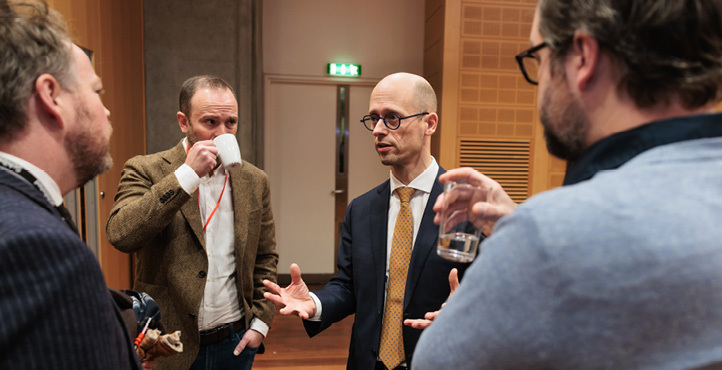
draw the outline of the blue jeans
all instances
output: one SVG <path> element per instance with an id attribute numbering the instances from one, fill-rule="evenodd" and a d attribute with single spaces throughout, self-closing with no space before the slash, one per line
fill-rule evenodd
<path id="1" fill-rule="evenodd" d="M 237 357 L 233 353 L 234 349 L 239 343 L 245 332 L 245 330 L 234 332 L 231 324 L 231 335 L 217 343 L 206 345 L 201 345 L 196 359 L 189 370 L 250 370 L 253 364 L 255 355 L 259 348 L 254 348 L 247 346 Z"/>

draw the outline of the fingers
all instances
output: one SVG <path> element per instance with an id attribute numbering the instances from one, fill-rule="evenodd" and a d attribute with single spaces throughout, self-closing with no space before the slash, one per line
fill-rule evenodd
<path id="1" fill-rule="evenodd" d="M 262 334 L 252 329 L 248 329 L 244 334 L 241 340 L 232 353 L 236 356 L 240 355 L 243 350 L 248 346 L 253 347 L 259 347 L 264 337 Z"/>
<path id="2" fill-rule="evenodd" d="M 450 181 L 457 182 L 463 182 L 468 183 L 472 185 L 479 186 L 483 184 L 489 178 L 485 176 L 476 170 L 472 168 L 463 168 L 453 169 L 446 172 L 439 177 L 439 181 L 443 183 L 450 182 Z"/>
<path id="3" fill-rule="evenodd" d="M 449 277 L 450 293 L 453 294 L 456 289 L 457 289 L 459 285 L 458 272 L 457 268 L 453 268 L 450 272 Z"/>
<path id="4" fill-rule="evenodd" d="M 271 280 L 264 279 L 263 282 L 264 286 L 270 291 L 276 294 L 280 294 L 281 290 L 280 286 L 274 282 L 270 281 Z"/>
<path id="5" fill-rule="evenodd" d="M 235 348 L 233 352 L 234 356 L 238 356 L 245 348 L 249 341 L 245 334 L 239 343 Z"/>
<path id="6" fill-rule="evenodd" d="M 264 298 L 271 302 L 272 303 L 276 306 L 280 308 L 284 308 L 286 305 L 280 295 L 275 294 L 268 292 L 264 292 Z"/>
<path id="7" fill-rule="evenodd" d="M 286 306 L 282 308 L 278 311 L 283 315 L 295 315 L 302 319 L 306 320 L 310 317 L 308 313 L 304 311 L 303 311 Z"/>
<path id="8" fill-rule="evenodd" d="M 431 325 L 432 321 L 431 320 L 421 319 L 407 319 L 402 323 L 407 326 L 417 329 L 424 329 Z"/>
<path id="9" fill-rule="evenodd" d="M 516 207 L 513 205 L 502 205 L 496 206 L 489 203 L 484 202 L 475 203 L 472 207 L 472 214 L 473 214 L 483 220 L 495 222 L 507 215 L 512 213 Z"/>
<path id="10" fill-rule="evenodd" d="M 205 140 L 203 141 L 198 141 L 189 149 L 185 164 L 189 165 L 198 175 L 200 177 L 207 175 L 217 164 L 217 153 L 219 152 L 211 140 Z"/>

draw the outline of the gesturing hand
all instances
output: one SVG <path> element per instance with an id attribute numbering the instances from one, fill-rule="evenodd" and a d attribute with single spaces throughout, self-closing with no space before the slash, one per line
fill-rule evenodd
<path id="1" fill-rule="evenodd" d="M 316 312 L 316 306 L 310 294 L 307 286 L 301 277 L 300 267 L 295 263 L 290 266 L 291 284 L 285 288 L 282 288 L 278 285 L 268 280 L 263 281 L 264 286 L 270 291 L 264 293 L 264 297 L 280 308 L 279 312 L 284 315 L 294 314 L 303 319 L 307 319 L 314 316 Z"/>
<path id="2" fill-rule="evenodd" d="M 431 325 L 433 321 L 439 314 L 443 308 L 447 303 L 443 303 L 440 309 L 436 311 L 426 313 L 423 319 L 408 319 L 404 320 L 404 325 L 406 325 L 416 329 L 424 329 Z M 449 278 L 450 291 L 449 298 L 459 286 L 458 271 L 455 267 L 450 271 Z"/>

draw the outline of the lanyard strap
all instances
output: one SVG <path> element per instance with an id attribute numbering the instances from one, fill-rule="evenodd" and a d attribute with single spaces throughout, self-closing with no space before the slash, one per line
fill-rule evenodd
<path id="1" fill-rule="evenodd" d="M 1 159 L 0 160 L 0 167 L 22 178 L 39 190 L 45 197 L 52 206 L 52 200 L 47 190 L 39 181 L 39 180 L 26 169 L 14 163 Z M 61 205 L 53 207 L 59 212 L 61 220 L 63 220 L 74 233 L 79 234 L 77 227 L 74 223 L 67 209 L 61 203 Z"/>
<path id="2" fill-rule="evenodd" d="M 211 220 L 219 206 L 225 190 L 228 178 L 228 172 L 226 169 L 225 174 L 225 178 L 223 187 L 217 203 L 215 207 L 209 216 L 207 220 L 204 225 L 203 229 L 204 233 L 206 229 Z M 197 196 L 199 204 L 200 208 L 199 192 L 197 188 Z"/>
<path id="3" fill-rule="evenodd" d="M 207 227 L 219 206 L 223 196 L 227 184 L 228 178 L 228 170 L 226 170 L 225 173 L 225 177 L 223 187 L 216 205 L 213 210 L 204 224 L 203 229 L 204 233 L 205 232 Z M 200 209 L 200 202 L 199 189 L 197 189 L 196 194 L 197 192 L 197 198 Z M 190 149 L 190 146 L 187 145 L 186 150 L 186 154 L 187 156 Z"/>

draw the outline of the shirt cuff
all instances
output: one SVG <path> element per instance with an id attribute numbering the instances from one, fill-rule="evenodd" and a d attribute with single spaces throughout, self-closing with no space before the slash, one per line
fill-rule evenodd
<path id="1" fill-rule="evenodd" d="M 256 331 L 260 333 L 264 336 L 264 338 L 267 336 L 269 329 L 268 325 L 255 316 L 251 321 L 250 325 L 250 329 Z"/>
<path id="2" fill-rule="evenodd" d="M 321 303 L 317 296 L 312 292 L 309 292 L 310 295 L 314 302 L 316 306 L 316 312 L 314 316 L 309 318 L 308 321 L 317 321 L 315 322 L 321 321 L 322 307 Z"/>
<path id="3" fill-rule="evenodd" d="M 192 195 L 198 188 L 200 184 L 200 179 L 193 169 L 187 164 L 183 164 L 174 172 L 177 179 L 180 185 L 187 194 Z"/>

